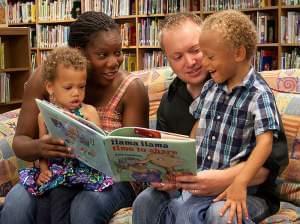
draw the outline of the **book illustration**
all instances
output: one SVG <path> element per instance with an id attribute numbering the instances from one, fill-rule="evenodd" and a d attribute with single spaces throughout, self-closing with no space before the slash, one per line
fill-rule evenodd
<path id="1" fill-rule="evenodd" d="M 36 101 L 45 121 L 48 130 L 51 135 L 63 139 L 67 147 L 71 147 L 73 152 L 78 159 L 88 165 L 112 177 L 117 181 L 136 181 L 149 182 L 156 181 L 173 180 L 174 174 L 179 173 L 187 173 L 196 174 L 196 159 L 195 140 L 188 137 L 150 129 L 135 127 L 125 127 L 117 129 L 108 134 L 100 128 L 88 121 L 77 117 L 71 116 L 60 108 L 53 105 L 46 101 L 36 100 Z"/>
<path id="2" fill-rule="evenodd" d="M 145 159 L 138 159 L 134 157 L 124 157 L 119 159 L 115 164 L 117 168 L 119 173 L 124 172 L 130 171 L 132 177 L 135 181 L 142 182 L 160 182 L 164 179 L 167 179 L 171 182 L 176 171 L 175 167 L 179 166 L 183 164 L 183 160 L 174 155 L 161 155 L 153 153 L 149 153 Z M 162 176 L 166 174 L 165 178 Z"/>

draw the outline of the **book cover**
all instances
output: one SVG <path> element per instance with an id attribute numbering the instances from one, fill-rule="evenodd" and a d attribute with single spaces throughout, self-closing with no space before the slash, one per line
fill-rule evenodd
<path id="1" fill-rule="evenodd" d="M 109 133 L 106 132 L 92 123 L 62 110 L 51 104 L 46 101 L 37 100 L 36 101 L 45 121 L 48 130 L 51 135 L 65 140 L 66 145 L 72 147 L 77 158 L 88 165 L 112 177 L 117 181 L 157 182 L 167 180 L 172 181 L 175 173 L 184 173 L 195 174 L 197 164 L 196 159 L 195 140 L 184 136 L 145 128 L 133 127 L 125 127 L 117 129 Z"/>

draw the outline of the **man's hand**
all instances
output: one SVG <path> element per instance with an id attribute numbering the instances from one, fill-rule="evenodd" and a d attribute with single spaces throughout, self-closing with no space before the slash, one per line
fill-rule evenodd
<path id="1" fill-rule="evenodd" d="M 172 191 L 177 189 L 176 184 L 174 183 L 156 183 L 152 182 L 151 185 L 151 187 L 155 188 L 156 190 L 163 191 Z"/>
<path id="2" fill-rule="evenodd" d="M 224 170 L 204 170 L 206 171 L 202 171 L 198 172 L 196 176 L 194 175 L 181 175 L 176 177 L 176 186 L 183 189 L 188 191 L 194 195 L 203 196 L 214 196 L 219 194 L 225 190 L 229 185 L 231 183 L 227 183 L 230 181 L 226 176 L 226 171 Z"/>
<path id="3" fill-rule="evenodd" d="M 248 219 L 247 201 L 247 187 L 237 182 L 233 182 L 226 190 L 213 200 L 215 202 L 223 200 L 226 200 L 225 204 L 221 210 L 220 211 L 220 215 L 223 216 L 229 208 L 228 223 L 232 223 L 232 221 L 236 214 L 238 224 L 242 224 L 243 216 L 243 214 L 246 219 Z"/>

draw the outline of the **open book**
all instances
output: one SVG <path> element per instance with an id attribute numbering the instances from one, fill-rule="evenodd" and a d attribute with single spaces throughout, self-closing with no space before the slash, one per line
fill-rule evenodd
<path id="1" fill-rule="evenodd" d="M 77 158 L 89 166 L 94 168 L 112 177 L 117 181 L 159 182 L 168 179 L 170 182 L 175 173 L 185 173 L 196 174 L 196 159 L 195 140 L 184 136 L 150 129 L 135 127 L 125 127 L 117 129 L 109 133 L 107 133 L 89 121 L 73 115 L 47 102 L 35 99 L 45 121 L 48 130 L 51 135 L 63 139 L 66 145 L 71 147 Z"/>

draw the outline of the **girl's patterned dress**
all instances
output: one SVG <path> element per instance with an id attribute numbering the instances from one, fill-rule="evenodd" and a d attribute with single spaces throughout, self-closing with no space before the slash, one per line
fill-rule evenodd
<path id="1" fill-rule="evenodd" d="M 113 183 L 111 178 L 106 176 L 102 173 L 88 166 L 76 159 L 61 158 L 48 159 L 48 165 L 49 169 L 52 173 L 51 179 L 46 183 L 40 186 L 37 183 L 37 179 L 40 173 L 40 169 L 36 167 L 21 169 L 19 172 L 19 176 L 20 182 L 25 188 L 29 192 L 34 195 L 41 195 L 45 192 L 58 186 L 65 186 L 70 187 L 74 186 L 81 187 L 85 190 L 94 191 L 101 191 Z M 71 112 L 83 118 L 81 107 L 76 109 Z"/>

